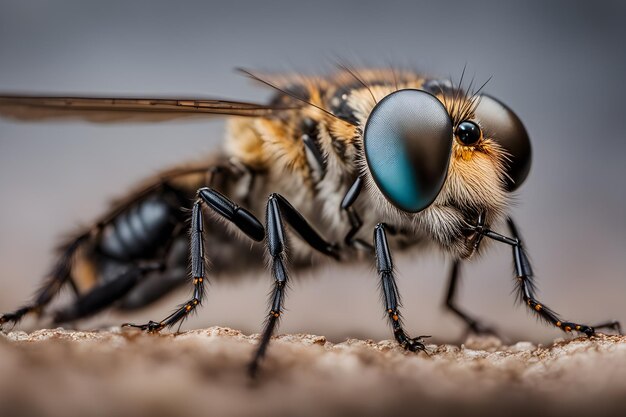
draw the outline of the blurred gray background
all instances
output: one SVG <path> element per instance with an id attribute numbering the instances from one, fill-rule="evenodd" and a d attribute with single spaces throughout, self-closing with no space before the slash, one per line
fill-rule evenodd
<path id="1" fill-rule="evenodd" d="M 337 56 L 359 65 L 412 65 L 429 73 L 458 78 L 464 65 L 480 81 L 493 76 L 486 90 L 509 104 L 523 120 L 533 141 L 535 155 L 531 175 L 518 194 L 514 210 L 534 262 L 543 301 L 569 319 L 594 322 L 614 317 L 626 322 L 626 197 L 624 184 L 626 144 L 623 121 L 626 65 L 624 47 L 626 10 L 622 2 L 476 2 L 401 2 L 389 1 L 311 2 L 143 2 L 25 1 L 0 3 L 0 91 L 62 94 L 211 96 L 263 101 L 270 93 L 231 71 L 238 66 L 261 70 L 322 72 L 330 70 Z M 106 208 L 108 199 L 122 195 L 134 183 L 164 167 L 193 158 L 201 158 L 221 144 L 223 122 L 216 120 L 137 125 L 97 125 L 84 122 L 20 123 L 0 119 L 0 310 L 12 309 L 28 297 L 53 259 L 51 251 L 60 237 L 76 225 L 88 223 Z M 328 266 L 301 275 L 289 295 L 281 332 L 312 332 L 340 340 L 347 337 L 391 338 L 379 301 L 376 277 L 369 265 Z M 512 273 L 509 248 L 494 248 L 486 257 L 465 267 L 459 302 L 463 307 L 501 329 L 505 335 L 542 342 L 562 335 L 540 324 L 520 306 L 514 306 Z M 458 319 L 441 311 L 447 266 L 441 256 L 417 253 L 396 257 L 407 325 L 412 334 L 433 334 L 440 340 L 458 340 L 463 329 Z M 220 324 L 256 333 L 266 313 L 266 296 L 271 284 L 267 273 L 251 273 L 247 279 L 211 284 L 206 305 L 185 327 L 190 328 Z M 188 294 L 184 289 L 151 309 L 129 317 L 106 313 L 100 321 L 108 324 L 161 318 Z M 94 321 L 81 324 L 88 329 Z"/>

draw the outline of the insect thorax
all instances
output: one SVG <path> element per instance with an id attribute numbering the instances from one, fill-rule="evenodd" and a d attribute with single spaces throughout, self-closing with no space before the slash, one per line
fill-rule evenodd
<path id="1" fill-rule="evenodd" d="M 226 148 L 228 154 L 253 169 L 264 180 L 256 181 L 251 193 L 252 211 L 261 215 L 266 197 L 273 192 L 281 193 L 330 239 L 341 242 L 349 226 L 340 209 L 341 200 L 353 181 L 361 174 L 367 185 L 355 205 L 364 221 L 362 237 L 369 240 L 372 227 L 380 221 L 395 225 L 405 235 L 398 238 L 411 243 L 419 241 L 431 241 L 447 252 L 462 256 L 469 256 L 462 230 L 482 212 L 486 213 L 489 224 L 498 221 L 506 210 L 508 197 L 502 186 L 504 179 L 503 166 L 504 154 L 497 144 L 487 138 L 478 146 L 469 148 L 454 142 L 446 180 L 440 193 L 432 205 L 420 212 L 413 214 L 402 212 L 387 201 L 374 183 L 363 154 L 363 128 L 373 107 L 384 97 L 399 89 L 420 89 L 430 81 L 418 74 L 410 72 L 371 71 L 358 74 L 366 87 L 357 82 L 350 74 L 342 73 L 333 78 L 300 78 L 297 85 L 288 79 L 285 84 L 288 92 L 331 112 L 338 117 L 333 117 L 312 106 L 305 106 L 297 110 L 281 112 L 274 117 L 254 118 L 232 118 L 228 121 Z M 458 102 L 465 96 L 459 96 L 456 102 L 441 98 L 454 119 L 454 111 L 462 107 Z M 273 100 L 286 104 L 299 102 L 286 94 L 280 94 Z"/>

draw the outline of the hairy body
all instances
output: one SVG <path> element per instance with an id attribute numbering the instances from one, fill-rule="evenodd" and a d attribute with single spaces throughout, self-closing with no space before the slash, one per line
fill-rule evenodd
<path id="1" fill-rule="evenodd" d="M 524 180 L 530 166 L 530 147 L 525 128 L 510 109 L 495 99 L 468 92 L 449 82 L 411 71 L 375 70 L 356 71 L 346 67 L 329 77 L 286 76 L 263 79 L 247 74 L 279 91 L 268 105 L 206 100 L 44 98 L 0 96 L 0 113 L 26 119 L 76 115 L 89 120 L 114 121 L 123 118 L 169 118 L 205 113 L 230 115 L 223 148 L 199 164 L 163 171 L 118 202 L 102 217 L 62 246 L 60 257 L 34 302 L 0 317 L 0 323 L 16 322 L 29 312 L 41 312 L 63 285 L 73 286 L 78 301 L 52 314 L 55 322 L 73 321 L 110 307 L 125 309 L 141 308 L 193 278 L 194 296 L 162 321 L 133 326 L 152 332 L 180 323 L 203 301 L 205 280 L 247 268 L 261 268 L 267 258 L 275 281 L 267 325 L 250 370 L 254 371 L 281 314 L 289 265 L 296 274 L 298 269 L 331 258 L 344 262 L 375 257 L 389 319 L 398 342 L 411 351 L 424 349 L 419 337 L 411 339 L 402 328 L 390 251 L 431 245 L 454 260 L 447 305 L 475 331 L 487 330 L 453 304 L 459 262 L 485 250 L 486 241 L 497 241 L 513 246 L 519 298 L 546 321 L 566 331 L 578 330 L 592 336 L 594 327 L 563 321 L 535 298 L 531 270 L 515 225 L 506 216 L 511 195 Z M 388 128 L 403 147 L 399 157 L 368 160 L 366 130 L 371 119 L 390 123 L 382 110 L 392 108 L 397 101 L 408 100 L 411 108 L 401 107 Z M 404 190 L 415 195 L 415 207 L 405 208 L 394 190 L 404 178 L 386 177 L 389 166 L 408 163 L 408 175 L 427 191 Z M 384 153 L 396 142 L 385 142 L 385 135 L 370 137 Z M 489 229 L 507 220 L 512 237 L 501 235 Z M 613 321 L 600 327 L 619 327 Z M 424 113 L 433 116 L 420 122 Z"/>

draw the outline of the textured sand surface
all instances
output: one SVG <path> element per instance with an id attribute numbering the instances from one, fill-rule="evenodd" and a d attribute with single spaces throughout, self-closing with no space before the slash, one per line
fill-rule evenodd
<path id="1" fill-rule="evenodd" d="M 544 347 L 525 342 L 505 347 L 495 338 L 471 338 L 462 346 L 428 345 L 429 354 L 407 354 L 391 341 L 378 342 L 354 340 L 333 344 L 319 335 L 283 335 L 274 340 L 258 380 L 252 381 L 246 377 L 245 367 L 257 339 L 228 328 L 214 327 L 175 335 L 150 336 L 133 331 L 76 332 L 59 329 L 37 331 L 29 334 L 17 331 L 0 335 L 0 416 L 36 415 L 57 416 L 233 416 L 256 415 L 268 416 L 517 415 L 626 415 L 626 336 L 601 336 L 591 339 L 561 340 Z"/>

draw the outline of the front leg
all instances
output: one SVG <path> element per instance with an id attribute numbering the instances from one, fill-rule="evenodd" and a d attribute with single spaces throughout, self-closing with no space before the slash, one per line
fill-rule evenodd
<path id="1" fill-rule="evenodd" d="M 507 220 L 509 229 L 513 237 L 508 237 L 484 228 L 477 229 L 476 231 L 484 236 L 492 239 L 512 246 L 514 262 L 517 279 L 517 289 L 520 300 L 524 302 L 533 313 L 546 322 L 555 326 L 568 333 L 574 331 L 585 334 L 589 337 L 596 335 L 596 329 L 603 328 L 609 328 L 621 333 L 620 323 L 616 321 L 611 321 L 593 326 L 563 320 L 559 315 L 537 299 L 535 286 L 532 269 L 529 260 L 523 247 L 520 235 L 516 226 L 512 219 Z"/>
<path id="2" fill-rule="evenodd" d="M 404 348 L 412 352 L 421 351 L 425 351 L 425 347 L 422 342 L 422 338 L 430 336 L 421 336 L 414 338 L 409 337 L 403 328 L 399 308 L 401 304 L 397 286 L 393 272 L 393 265 L 386 235 L 385 229 L 387 226 L 380 222 L 375 228 L 374 237 L 374 245 L 377 263 L 377 268 L 381 281 L 386 311 L 393 329 L 395 339 Z"/>
<path id="3" fill-rule="evenodd" d="M 450 272 L 445 302 L 445 307 L 465 322 L 467 326 L 467 330 L 466 335 L 469 331 L 480 335 L 482 334 L 497 335 L 496 331 L 492 328 L 484 324 L 479 320 L 467 313 L 457 305 L 456 298 L 457 291 L 460 274 L 461 260 L 457 259 L 454 261 Z"/>

